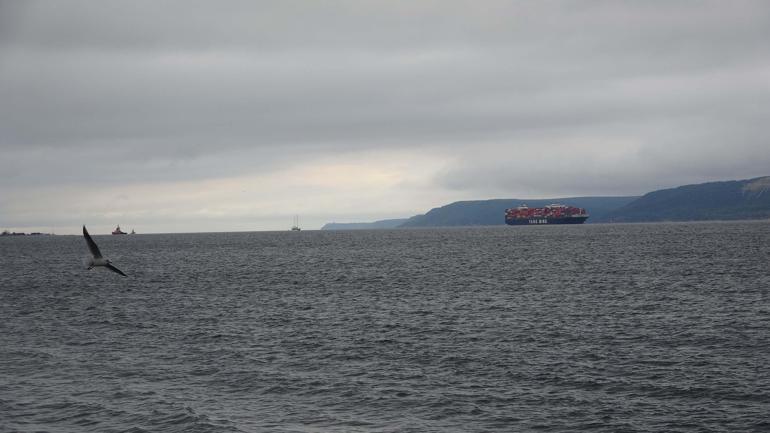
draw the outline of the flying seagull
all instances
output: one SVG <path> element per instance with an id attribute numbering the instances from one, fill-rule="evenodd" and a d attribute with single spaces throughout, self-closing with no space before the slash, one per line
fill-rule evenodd
<path id="1" fill-rule="evenodd" d="M 102 257 L 101 253 L 98 247 L 89 234 L 84 224 L 83 229 L 83 234 L 87 243 L 89 249 L 93 257 L 89 262 L 88 270 L 94 267 L 102 266 L 125 277 L 127 275 L 117 268 L 111 264 L 111 261 Z"/>

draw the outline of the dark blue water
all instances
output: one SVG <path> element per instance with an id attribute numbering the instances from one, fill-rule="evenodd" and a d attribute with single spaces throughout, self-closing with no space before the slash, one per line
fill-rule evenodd
<path id="1" fill-rule="evenodd" d="M 95 236 L 102 249 L 130 278 L 101 270 L 85 271 L 86 244 L 77 236 L 0 238 L 0 431 L 101 432 L 277 432 L 662 431 L 770 431 L 770 222 L 740 223 L 554 226 L 352 232 L 246 233 L 173 235 Z"/>

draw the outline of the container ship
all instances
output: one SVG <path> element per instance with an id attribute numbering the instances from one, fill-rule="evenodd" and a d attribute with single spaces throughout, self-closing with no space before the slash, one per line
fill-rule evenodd
<path id="1" fill-rule="evenodd" d="M 506 209 L 505 214 L 505 222 L 509 225 L 529 225 L 552 224 L 582 224 L 588 219 L 589 215 L 585 209 L 558 204 L 553 204 L 539 208 L 530 208 L 525 204 L 515 208 Z"/>

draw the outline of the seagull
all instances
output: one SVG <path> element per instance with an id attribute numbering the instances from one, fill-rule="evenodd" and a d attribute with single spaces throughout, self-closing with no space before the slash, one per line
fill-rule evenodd
<path id="1" fill-rule="evenodd" d="M 127 275 L 117 268 L 111 264 L 111 261 L 102 257 L 101 253 L 98 247 L 89 234 L 84 224 L 83 229 L 83 234 L 86 241 L 89 249 L 93 257 L 89 262 L 88 271 L 94 267 L 102 266 L 125 277 Z"/>

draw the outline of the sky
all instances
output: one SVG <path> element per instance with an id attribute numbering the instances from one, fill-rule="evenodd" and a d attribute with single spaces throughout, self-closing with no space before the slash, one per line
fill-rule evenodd
<path id="1" fill-rule="evenodd" d="M 305 229 L 317 229 L 327 222 L 352 222 L 411 216 L 457 200 L 632 195 L 684 184 L 770 175 L 770 1 L 477 1 L 432 0 L 344 1 L 0 1 L 0 229 L 76 233 L 86 223 L 92 233 L 107 233 L 116 225 L 142 233 L 173 232 L 287 230 L 296 214 Z"/>

